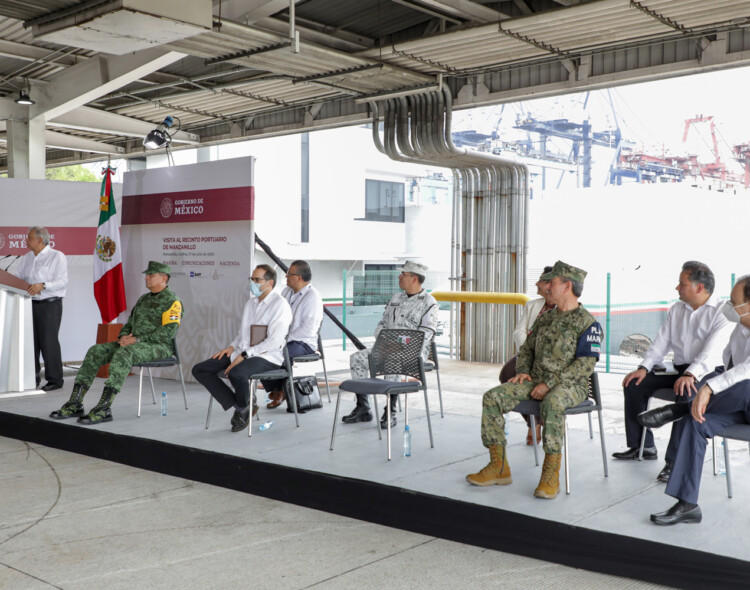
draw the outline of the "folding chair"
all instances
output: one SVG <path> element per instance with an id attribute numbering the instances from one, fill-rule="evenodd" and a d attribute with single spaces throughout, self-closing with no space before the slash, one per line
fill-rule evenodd
<path id="1" fill-rule="evenodd" d="M 174 366 L 176 365 L 179 369 L 182 391 L 186 411 L 188 407 L 186 395 L 186 390 L 184 382 L 184 378 L 175 335 L 172 340 L 174 353 L 173 356 L 157 360 L 134 364 L 133 367 L 140 367 L 137 417 L 141 416 L 142 383 L 143 375 L 143 369 L 147 367 L 151 386 L 153 404 L 156 404 L 155 392 L 151 369 L 154 368 L 162 368 Z"/>

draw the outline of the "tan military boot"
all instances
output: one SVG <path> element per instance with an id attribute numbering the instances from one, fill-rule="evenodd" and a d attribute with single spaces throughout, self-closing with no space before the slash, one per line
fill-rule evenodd
<path id="1" fill-rule="evenodd" d="M 558 495 L 559 489 L 559 474 L 561 459 L 561 454 L 545 454 L 540 482 L 534 493 L 536 497 L 548 499 L 553 499 Z"/>
<path id="2" fill-rule="evenodd" d="M 470 484 L 479 486 L 500 485 L 507 485 L 512 483 L 511 473 L 506 454 L 506 448 L 498 444 L 489 446 L 490 458 L 490 463 L 477 473 L 467 475 L 466 479 Z"/>

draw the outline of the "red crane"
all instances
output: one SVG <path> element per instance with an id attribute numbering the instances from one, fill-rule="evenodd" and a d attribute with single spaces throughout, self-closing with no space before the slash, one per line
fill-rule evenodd
<path id="1" fill-rule="evenodd" d="M 706 116 L 700 115 L 685 121 L 685 127 L 683 137 L 683 143 L 687 142 L 688 133 L 692 124 L 701 122 L 710 123 L 710 131 L 713 144 L 712 152 L 715 159 L 713 163 L 703 164 L 700 165 L 700 172 L 702 177 L 709 176 L 707 177 L 719 178 L 723 181 L 727 181 L 727 173 L 725 164 L 721 160 L 718 147 L 718 144 L 713 116 Z"/>

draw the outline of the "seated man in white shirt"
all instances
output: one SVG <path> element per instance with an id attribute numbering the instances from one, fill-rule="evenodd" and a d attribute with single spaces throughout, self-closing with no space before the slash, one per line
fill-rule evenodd
<path id="1" fill-rule="evenodd" d="M 297 260 L 292 262 L 286 275 L 287 287 L 282 291 L 282 295 L 290 305 L 293 316 L 292 322 L 286 345 L 290 359 L 317 352 L 317 336 L 323 317 L 323 303 L 320 294 L 311 284 L 312 274 L 310 266 L 306 261 Z M 271 401 L 267 404 L 267 408 L 272 409 L 278 407 L 284 401 L 283 380 L 267 381 L 263 380 L 262 383 Z"/>
<path id="2" fill-rule="evenodd" d="M 732 327 L 721 312 L 721 303 L 714 294 L 715 279 L 713 273 L 704 263 L 689 261 L 683 264 L 676 289 L 681 302 L 672 306 L 665 321 L 638 368 L 623 379 L 626 438 L 628 450 L 612 454 L 615 459 L 633 460 L 638 458 L 642 429 L 638 422 L 638 415 L 647 409 L 649 399 L 658 388 L 672 388 L 678 400 L 689 401 L 697 390 L 696 384 L 722 365 L 721 353 L 729 338 Z M 666 454 L 664 467 L 656 479 L 663 482 L 668 481 L 678 441 L 674 430 Z M 651 372 L 654 366 L 662 362 L 665 356 L 670 350 L 674 352 L 674 365 L 678 375 L 661 375 Z M 643 460 L 657 460 L 657 454 L 652 433 L 648 430 L 644 446 Z"/>
<path id="3" fill-rule="evenodd" d="M 651 521 L 658 525 L 673 525 L 681 522 L 696 523 L 702 521 L 702 512 L 697 503 L 707 444 L 707 440 L 733 424 L 750 423 L 750 274 L 740 278 L 732 290 L 730 299 L 722 307 L 722 311 L 734 327 L 729 342 L 723 353 L 723 360 L 727 368 L 726 372 L 712 374 L 699 389 L 695 399 L 689 404 L 679 403 L 667 405 L 645 412 L 639 416 L 639 422 L 648 427 L 658 427 L 674 420 L 673 432 L 680 433 L 673 468 L 665 492 L 679 501 L 666 511 L 651 515 Z"/>
<path id="4" fill-rule="evenodd" d="M 262 264 L 253 269 L 250 287 L 252 296 L 245 306 L 238 335 L 230 345 L 215 354 L 209 359 L 193 366 L 192 374 L 226 410 L 234 407 L 235 411 L 230 423 L 232 432 L 238 432 L 246 428 L 251 417 L 250 406 L 249 376 L 283 367 L 283 349 L 292 318 L 292 313 L 288 303 L 275 289 L 277 274 L 269 265 Z M 265 326 L 267 330 L 265 339 L 255 344 L 251 344 L 251 328 L 255 325 Z M 258 405 L 252 399 L 253 417 L 257 411 Z M 228 378 L 234 389 L 225 384 L 221 377 Z"/>

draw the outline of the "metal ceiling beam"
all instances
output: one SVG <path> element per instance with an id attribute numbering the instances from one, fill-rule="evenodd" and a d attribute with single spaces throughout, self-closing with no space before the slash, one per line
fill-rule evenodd
<path id="1" fill-rule="evenodd" d="M 57 55 L 61 52 L 34 46 L 18 42 L 0 39 L 0 56 L 4 56 L 23 61 L 34 62 L 45 64 L 49 64 L 63 67 L 72 66 L 87 59 L 82 57 L 66 55 Z"/>
<path id="2" fill-rule="evenodd" d="M 411 0 L 414 9 L 420 5 L 438 12 L 462 19 L 471 23 L 484 24 L 510 18 L 510 15 L 494 10 L 470 0 Z"/>
<path id="3" fill-rule="evenodd" d="M 70 150 L 94 153 L 111 154 L 121 155 L 126 151 L 123 147 L 111 145 L 106 143 L 69 135 L 46 129 L 45 134 L 47 148 L 69 149 Z"/>

